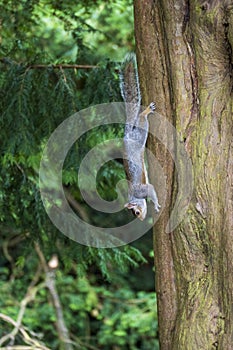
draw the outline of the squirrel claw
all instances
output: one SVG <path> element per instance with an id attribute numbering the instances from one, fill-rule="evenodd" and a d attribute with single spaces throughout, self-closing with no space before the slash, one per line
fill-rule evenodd
<path id="1" fill-rule="evenodd" d="M 155 206 L 155 211 L 158 213 L 160 211 L 161 205 L 157 204 Z"/>
<path id="2" fill-rule="evenodd" d="M 151 102 L 149 106 L 152 112 L 154 112 L 156 110 L 156 106 L 155 102 Z"/>

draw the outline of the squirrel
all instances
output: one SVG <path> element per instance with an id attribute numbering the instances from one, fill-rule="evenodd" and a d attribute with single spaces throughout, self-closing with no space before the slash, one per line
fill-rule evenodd
<path id="1" fill-rule="evenodd" d="M 142 221 L 145 219 L 147 212 L 147 207 L 146 198 L 150 198 L 154 204 L 155 211 L 159 212 L 160 207 L 155 189 L 153 185 L 149 183 L 144 159 L 145 147 L 149 130 L 148 115 L 155 112 L 156 107 L 154 101 L 142 112 L 140 113 L 141 98 L 138 74 L 136 58 L 135 54 L 128 54 L 122 64 L 120 71 L 120 87 L 122 96 L 125 103 L 126 113 L 126 121 L 124 133 L 124 157 L 123 161 L 127 179 L 129 184 L 128 192 L 129 202 L 125 204 L 125 207 L 132 211 L 133 214 Z"/>

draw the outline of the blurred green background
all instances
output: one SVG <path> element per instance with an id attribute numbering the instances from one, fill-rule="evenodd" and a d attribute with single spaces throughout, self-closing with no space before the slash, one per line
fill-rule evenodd
<path id="1" fill-rule="evenodd" d="M 126 53 L 135 50 L 133 22 L 133 2 L 128 0 L 108 1 L 37 0 L 13 1 L 0 0 L 0 97 L 1 121 L 0 228 L 1 254 L 0 259 L 0 348 L 11 346 L 11 350 L 24 345 L 34 349 L 37 341 L 37 349 L 69 349 L 60 338 L 57 315 L 50 291 L 46 286 L 47 272 L 43 260 L 47 262 L 54 256 L 58 259 L 59 264 L 54 273 L 56 290 L 73 349 L 112 350 L 158 349 L 156 303 L 153 266 L 152 236 L 150 232 L 129 246 L 112 249 L 97 249 L 83 246 L 68 239 L 53 226 L 45 212 L 40 196 L 38 180 L 39 165 L 44 146 L 53 131 L 61 122 L 74 113 L 90 106 L 102 103 L 121 101 L 118 72 L 120 64 Z M 116 227 L 126 220 L 131 220 L 130 213 L 123 211 L 117 215 L 106 215 L 94 210 L 85 203 L 79 191 L 77 173 L 84 155 L 97 144 L 104 140 L 123 136 L 123 126 L 110 126 L 90 131 L 77 141 L 70 151 L 64 164 L 63 179 L 64 188 L 72 199 L 76 213 L 93 225 L 111 226 Z M 116 199 L 115 185 L 118 181 L 125 178 L 122 162 L 116 159 L 105 164 L 100 170 L 97 177 L 97 187 L 100 194 L 106 200 Z M 65 68 L 65 65 L 91 65 L 89 69 Z M 25 338 L 23 331 L 27 333 L 30 339 Z M 6 337 L 14 329 L 10 337 Z M 18 325 L 12 322 L 18 320 Z"/>

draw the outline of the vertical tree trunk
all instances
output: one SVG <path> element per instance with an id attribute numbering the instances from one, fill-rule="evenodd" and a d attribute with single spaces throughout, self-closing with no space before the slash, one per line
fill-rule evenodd
<path id="1" fill-rule="evenodd" d="M 233 127 L 232 112 L 233 57 L 232 53 L 233 43 L 233 1 L 221 0 L 204 1 L 198 0 L 134 0 L 135 16 L 135 30 L 140 80 L 144 105 L 153 100 L 157 101 L 159 113 L 173 123 L 179 135 L 177 142 L 183 144 L 192 161 L 194 176 L 194 189 L 190 205 L 182 222 L 170 235 L 164 231 L 177 194 L 177 171 L 166 148 L 153 138 L 149 138 L 149 146 L 156 154 L 166 176 L 166 200 L 162 215 L 154 228 L 155 245 L 156 287 L 158 301 L 160 346 L 162 350 L 181 349 L 214 349 L 227 350 L 233 348 L 233 167 L 232 144 Z M 150 163 L 150 173 L 152 182 L 157 176 L 155 167 Z M 159 198 L 164 195 L 157 184 Z M 167 138 L 173 138 L 167 131 Z"/>

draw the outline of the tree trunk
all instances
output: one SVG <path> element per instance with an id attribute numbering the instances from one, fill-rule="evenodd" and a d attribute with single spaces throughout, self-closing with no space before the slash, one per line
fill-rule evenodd
<path id="1" fill-rule="evenodd" d="M 233 167 L 232 144 L 233 127 L 232 112 L 233 54 L 233 1 L 221 0 L 204 1 L 192 0 L 134 0 L 135 16 L 135 31 L 139 72 L 144 105 L 155 99 L 158 106 L 158 112 L 175 126 L 179 136 L 174 139 L 174 145 L 178 159 L 180 142 L 191 158 L 193 170 L 194 188 L 188 208 L 181 224 L 170 233 L 165 233 L 170 213 L 177 199 L 178 186 L 177 178 L 182 169 L 174 165 L 172 158 L 164 145 L 153 137 L 149 137 L 149 148 L 156 154 L 165 175 L 167 188 L 162 191 L 158 183 L 152 180 L 159 178 L 154 165 L 149 163 L 151 183 L 155 182 L 160 202 L 166 193 L 166 198 L 162 214 L 154 228 L 154 242 L 156 273 L 156 287 L 158 303 L 159 333 L 161 350 L 182 349 L 186 350 L 215 349 L 224 350 L 233 349 Z M 163 130 L 165 137 L 172 139 L 174 135 L 169 135 L 169 130 Z"/>

